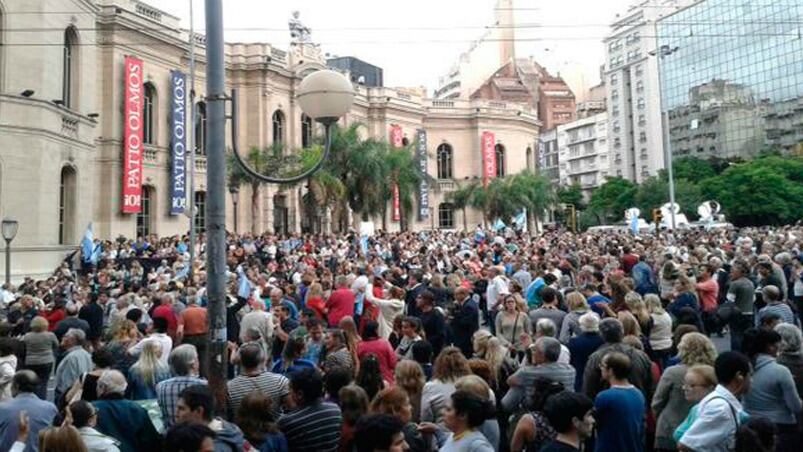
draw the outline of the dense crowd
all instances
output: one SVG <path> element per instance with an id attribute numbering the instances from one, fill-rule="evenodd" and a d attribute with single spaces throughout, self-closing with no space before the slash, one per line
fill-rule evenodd
<path id="1" fill-rule="evenodd" d="M 798 451 L 802 443 L 801 398 L 803 391 L 800 315 L 803 304 L 803 229 L 799 226 L 729 230 L 691 230 L 644 235 L 615 232 L 573 234 L 558 230 L 530 236 L 510 229 L 494 233 L 479 226 L 474 231 L 321 235 L 228 235 L 228 401 L 221 407 L 208 387 L 208 322 L 203 234 L 190 263 L 187 237 L 141 237 L 136 240 L 98 241 L 66 260 L 49 278 L 2 286 L 0 305 L 0 450 L 25 451 L 391 451 L 712 451 Z"/>

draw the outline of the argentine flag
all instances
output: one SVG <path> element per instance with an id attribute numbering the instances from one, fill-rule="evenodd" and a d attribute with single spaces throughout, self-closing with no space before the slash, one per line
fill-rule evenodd
<path id="1" fill-rule="evenodd" d="M 494 224 L 494 230 L 497 231 L 504 229 L 506 226 L 506 225 L 501 219 L 497 219 L 495 223 Z"/>
<path id="2" fill-rule="evenodd" d="M 250 298 L 252 289 L 252 284 L 247 277 L 241 266 L 237 266 L 237 271 L 239 280 L 238 289 L 238 296 L 247 300 Z"/>
<path id="3" fill-rule="evenodd" d="M 99 261 L 102 250 L 101 244 L 95 245 L 94 240 L 93 223 L 90 222 L 82 240 L 81 244 L 82 258 L 83 262 L 95 265 Z"/>
<path id="4" fill-rule="evenodd" d="M 639 220 L 638 215 L 633 215 L 630 222 L 630 229 L 633 234 L 634 235 L 638 235 L 639 229 Z"/>

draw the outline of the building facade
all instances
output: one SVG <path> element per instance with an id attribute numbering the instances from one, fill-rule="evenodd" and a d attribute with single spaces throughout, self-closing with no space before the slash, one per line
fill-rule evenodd
<path id="1" fill-rule="evenodd" d="M 603 79 L 607 89 L 607 107 L 612 156 L 611 169 L 613 176 L 619 176 L 639 183 L 665 166 L 657 58 L 649 56 L 656 48 L 657 22 L 660 18 L 689 5 L 696 0 L 645 0 L 629 8 L 626 13 L 619 15 L 611 27 L 611 32 L 604 40 L 606 59 Z"/>
<path id="2" fill-rule="evenodd" d="M 380 87 L 384 86 L 383 73 L 383 69 L 354 57 L 338 57 L 327 59 L 327 67 L 349 74 L 351 82 L 371 87 Z"/>
<path id="3" fill-rule="evenodd" d="M 540 174 L 546 177 L 557 187 L 560 183 L 560 159 L 558 141 L 558 134 L 557 129 L 551 129 L 541 133 L 539 137 L 539 150 L 538 163 L 537 167 Z"/>
<path id="4" fill-rule="evenodd" d="M 670 117 L 671 132 L 670 136 L 673 155 L 706 158 L 750 158 L 766 148 L 799 155 L 803 149 L 803 46 L 800 25 L 803 21 L 803 4 L 795 0 L 782 0 L 758 4 L 733 0 L 706 0 L 662 18 L 657 26 L 660 45 L 678 49 L 662 61 L 663 99 Z"/>
<path id="5" fill-rule="evenodd" d="M 174 71 L 183 71 L 189 88 L 189 34 L 180 28 L 179 19 L 138 0 L 0 0 L 0 184 L 0 216 L 14 216 L 19 222 L 19 232 L 13 243 L 13 275 L 47 275 L 78 245 L 89 223 L 93 223 L 95 237 L 106 239 L 152 234 L 163 236 L 187 234 L 189 217 L 171 214 L 171 171 L 176 164 L 172 151 L 173 119 L 177 105 L 171 93 Z M 511 174 L 528 168 L 527 159 L 537 144 L 540 123 L 534 110 L 525 106 L 484 101 L 437 101 L 416 95 L 415 91 L 356 85 L 355 105 L 340 125 L 360 122 L 363 136 L 386 139 L 395 125 L 411 143 L 421 129 L 427 133 L 428 172 L 436 181 L 429 194 L 429 214 L 408 223 L 412 229 L 462 226 L 462 219 L 446 200 L 447 192 L 482 175 L 480 147 L 483 131 L 495 133 L 500 174 Z M 227 90 L 237 88 L 240 94 L 238 135 L 242 150 L 280 145 L 287 153 L 310 145 L 321 129 L 302 113 L 295 100 L 296 89 L 303 77 L 327 65 L 317 46 L 300 43 L 285 51 L 264 43 L 228 43 L 225 47 Z M 227 223 L 232 231 L 236 213 L 238 232 L 292 232 L 329 230 L 326 216 L 307 217 L 301 209 L 306 187 L 242 186 L 236 195 L 227 196 Z M 123 198 L 126 83 L 126 57 L 140 59 L 142 89 L 136 100 L 142 104 L 141 207 L 137 213 L 122 213 Z M 206 161 L 205 156 L 205 43 L 203 35 L 195 35 L 197 66 L 194 90 L 195 134 L 189 133 L 188 148 L 195 151 L 195 192 L 188 196 L 197 207 L 196 228 L 205 230 Z M 468 223 L 482 221 L 480 212 L 468 211 Z M 384 220 L 389 230 L 398 230 L 400 225 L 389 217 Z M 38 33 L 14 32 L 15 28 L 43 30 Z M 227 148 L 231 147 L 231 136 L 226 137 Z M 191 112 L 188 100 L 181 105 Z"/>
<path id="6" fill-rule="evenodd" d="M 608 131 L 608 122 L 607 113 L 601 113 L 569 123 L 557 127 L 557 139 L 559 167 L 559 178 L 561 185 L 567 186 L 575 184 L 580 185 L 586 198 L 590 197 L 590 192 L 604 182 L 610 171 L 609 151 L 607 135 Z"/>

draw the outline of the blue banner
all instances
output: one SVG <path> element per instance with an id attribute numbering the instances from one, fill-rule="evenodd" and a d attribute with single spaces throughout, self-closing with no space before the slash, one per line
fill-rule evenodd
<path id="1" fill-rule="evenodd" d="M 171 136 L 170 159 L 171 163 L 170 208 L 170 214 L 175 215 L 183 213 L 186 207 L 187 198 L 186 189 L 186 104 L 187 91 L 185 73 L 175 70 L 171 74 Z"/>
<path id="2" fill-rule="evenodd" d="M 426 178 L 427 174 L 427 132 L 423 129 L 417 129 L 417 139 L 416 158 L 422 178 L 419 185 L 418 198 L 418 221 L 429 219 L 429 189 L 428 182 Z"/>

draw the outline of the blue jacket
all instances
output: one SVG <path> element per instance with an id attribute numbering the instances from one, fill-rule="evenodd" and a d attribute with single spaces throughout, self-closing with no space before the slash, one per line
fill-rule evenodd
<path id="1" fill-rule="evenodd" d="M 119 441 L 121 452 L 134 452 L 150 450 L 159 450 L 161 443 L 161 437 L 155 428 L 146 410 L 135 402 L 118 397 L 99 400 L 92 403 L 98 411 L 96 430 Z"/>
<path id="2" fill-rule="evenodd" d="M 743 407 L 752 417 L 763 417 L 777 424 L 796 424 L 796 416 L 800 416 L 802 407 L 792 375 L 788 368 L 777 363 L 775 358 L 769 355 L 759 354 L 756 358 L 750 391 L 743 396 Z"/>

